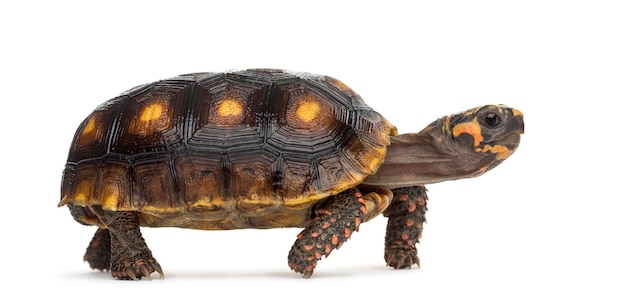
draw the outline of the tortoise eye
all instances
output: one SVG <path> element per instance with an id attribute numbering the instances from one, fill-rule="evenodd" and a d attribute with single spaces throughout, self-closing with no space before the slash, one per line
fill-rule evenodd
<path id="1" fill-rule="evenodd" d="M 493 127 L 498 126 L 501 122 L 501 118 L 497 115 L 493 113 L 490 113 L 485 116 L 484 120 L 487 125 L 488 126 Z"/>

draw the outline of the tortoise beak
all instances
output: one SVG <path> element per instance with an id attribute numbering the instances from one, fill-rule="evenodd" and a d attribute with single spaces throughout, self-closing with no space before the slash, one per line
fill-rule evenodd
<path id="1" fill-rule="evenodd" d="M 505 146 L 512 151 L 511 153 L 516 150 L 519 145 L 521 138 L 521 134 L 524 134 L 524 123 L 523 116 L 522 112 L 516 109 L 511 109 L 513 116 L 512 118 L 508 120 L 506 127 L 510 134 L 502 140 L 501 144 Z"/>
<path id="2" fill-rule="evenodd" d="M 517 129 L 519 133 L 517 134 L 523 134 L 524 132 L 524 128 L 523 113 L 517 109 L 513 108 L 511 110 L 513 114 L 513 119 L 511 119 L 512 123 L 513 123 L 514 129 Z"/>

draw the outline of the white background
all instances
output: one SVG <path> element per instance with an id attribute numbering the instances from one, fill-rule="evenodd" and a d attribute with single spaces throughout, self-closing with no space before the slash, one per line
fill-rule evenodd
<path id="1" fill-rule="evenodd" d="M 353 1 L 208 1 L 177 1 L 128 3 L 77 1 L 26 1 L 0 5 L 1 178 L 2 206 L 0 264 L 0 302 L 25 302 L 38 298 L 69 303 L 99 303 L 153 301 L 166 303 L 205 302 L 341 303 L 367 301 L 373 303 L 568 303 L 625 303 L 626 278 L 624 167 L 624 105 L 626 98 L 626 10 L 620 1 Z M 220 231 L 196 231 L 166 228 L 144 229 L 145 238 L 166 273 L 166 280 L 122 282 L 89 268 L 81 257 L 95 229 L 75 223 L 66 208 L 56 208 L 62 169 L 75 128 L 99 104 L 132 86 L 184 73 L 253 67 L 272 67 L 331 75 L 350 85 L 370 104 L 398 126 L 401 132 L 418 131 L 438 117 L 487 103 L 504 103 L 524 111 L 527 131 L 517 152 L 499 167 L 480 178 L 431 185 L 428 220 L 419 250 L 423 268 L 399 271 L 384 268 L 383 251 L 385 220 L 383 216 L 363 225 L 346 245 L 321 262 L 312 278 L 306 281 L 288 269 L 286 257 L 299 229 Z"/>

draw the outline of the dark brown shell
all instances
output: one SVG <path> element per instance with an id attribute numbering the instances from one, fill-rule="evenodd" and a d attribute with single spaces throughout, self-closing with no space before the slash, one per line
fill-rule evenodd
<path id="1" fill-rule="evenodd" d="M 375 172 L 382 162 L 394 127 L 385 119 L 366 105 L 359 96 L 344 84 L 330 77 L 276 70 L 246 70 L 226 73 L 200 73 L 184 75 L 136 87 L 100 105 L 79 127 L 72 143 L 63 178 L 60 205 L 71 203 L 78 206 L 101 205 L 106 209 L 140 211 L 144 226 L 176 226 L 203 229 L 227 229 L 231 228 L 301 226 L 310 206 L 321 199 L 357 185 L 367 176 Z"/>

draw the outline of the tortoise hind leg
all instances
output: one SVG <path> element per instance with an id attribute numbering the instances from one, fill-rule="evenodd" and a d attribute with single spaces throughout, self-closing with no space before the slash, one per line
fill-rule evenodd
<path id="1" fill-rule="evenodd" d="M 288 255 L 288 262 L 291 269 L 302 274 L 304 278 L 310 277 L 320 259 L 329 255 L 332 250 L 340 248 L 344 242 L 348 240 L 353 232 L 358 231 L 359 224 L 370 219 L 386 207 L 391 198 L 391 193 L 370 193 L 363 195 L 356 189 L 351 189 L 329 198 L 313 209 L 312 217 L 305 228 L 298 236 Z"/>
<path id="2" fill-rule="evenodd" d="M 108 229 L 98 228 L 91 241 L 88 247 L 84 256 L 84 261 L 87 261 L 92 269 L 96 269 L 102 271 L 108 271 L 111 267 L 110 263 L 111 253 L 111 240 L 110 235 Z"/>
<path id="3" fill-rule="evenodd" d="M 136 280 L 144 277 L 151 279 L 150 273 L 157 271 L 163 278 L 163 273 L 160 266 L 153 256 L 141 234 L 136 212 L 126 211 L 110 211 L 104 210 L 99 206 L 91 206 L 90 209 L 108 229 L 110 244 L 110 269 L 113 276 L 119 279 L 131 279 Z M 93 238 L 99 237 L 100 229 Z M 89 248 L 96 250 L 97 246 L 92 248 L 91 243 Z"/>
<path id="4" fill-rule="evenodd" d="M 423 227 L 423 223 L 426 221 L 425 214 L 427 210 L 426 205 L 427 199 L 426 188 L 422 186 L 416 186 L 414 187 L 399 188 L 393 190 L 394 196 L 393 201 L 387 210 L 383 213 L 388 219 L 387 230 L 385 240 L 385 258 L 387 265 L 396 269 L 409 268 L 415 263 L 419 268 L 419 259 L 417 255 L 416 243 L 419 243 Z"/>

